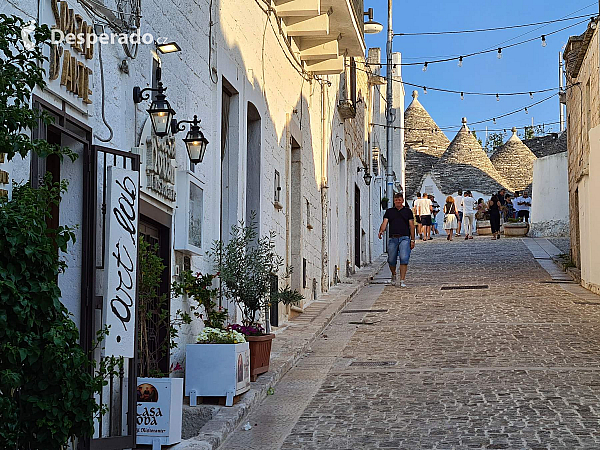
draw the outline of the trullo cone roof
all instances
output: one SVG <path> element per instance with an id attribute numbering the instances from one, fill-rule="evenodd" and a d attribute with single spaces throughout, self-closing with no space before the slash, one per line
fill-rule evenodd
<path id="1" fill-rule="evenodd" d="M 508 182 L 513 190 L 522 190 L 528 187 L 533 181 L 533 166 L 534 162 L 537 158 L 533 152 L 520 140 L 516 133 L 516 128 L 512 128 L 513 134 L 504 145 L 500 146 L 493 154 L 490 159 L 496 169 Z"/>
<path id="2" fill-rule="evenodd" d="M 445 152 L 434 167 L 433 173 L 439 182 L 444 193 L 455 192 L 460 189 L 476 191 L 488 195 L 494 194 L 503 187 L 511 190 L 509 184 L 496 170 L 479 143 L 469 130 L 466 124 L 466 118 L 462 118 L 463 125 Z"/>
<path id="3" fill-rule="evenodd" d="M 445 135 L 439 128 L 429 114 L 418 100 L 418 93 L 415 89 L 412 94 L 413 100 L 404 112 L 405 150 L 411 148 L 419 152 L 428 154 L 437 157 L 441 156 L 449 145 L 449 141 Z"/>

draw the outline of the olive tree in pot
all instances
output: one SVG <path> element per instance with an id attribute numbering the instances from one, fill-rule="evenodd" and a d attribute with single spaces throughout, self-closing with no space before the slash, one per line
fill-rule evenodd
<path id="1" fill-rule="evenodd" d="M 271 275 L 278 274 L 283 265 L 283 258 L 275 252 L 275 231 L 259 238 L 256 225 L 252 216 L 250 225 L 242 221 L 232 226 L 229 242 L 215 241 L 209 253 L 219 274 L 225 295 L 231 299 L 240 307 L 242 314 L 242 325 L 230 325 L 232 329 L 244 333 L 250 345 L 251 373 L 251 380 L 255 381 L 258 374 L 268 372 L 272 339 L 276 336 L 270 332 L 269 310 L 272 303 L 296 304 L 303 298 L 301 294 L 291 290 L 288 286 L 271 295 Z M 265 327 L 259 323 L 262 310 L 264 313 Z M 292 268 L 287 268 L 283 277 L 288 278 Z"/>

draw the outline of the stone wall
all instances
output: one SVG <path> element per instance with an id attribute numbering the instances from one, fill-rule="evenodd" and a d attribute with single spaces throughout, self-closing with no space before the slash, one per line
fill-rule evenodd
<path id="1" fill-rule="evenodd" d="M 579 219 L 580 214 L 592 206 L 592 202 L 583 189 L 582 180 L 589 175 L 589 157 L 590 151 L 588 131 L 600 123 L 600 111 L 598 59 L 598 29 L 596 29 L 585 52 L 581 66 L 576 78 L 572 78 L 567 73 L 567 86 L 576 85 L 567 90 L 566 96 L 567 104 L 567 120 L 568 174 L 570 217 L 571 256 L 577 267 L 581 268 L 581 249 L 586 243 L 586 236 L 582 235 L 580 230 Z"/>

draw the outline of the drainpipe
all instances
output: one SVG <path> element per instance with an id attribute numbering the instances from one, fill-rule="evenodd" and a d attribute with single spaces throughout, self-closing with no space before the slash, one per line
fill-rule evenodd
<path id="1" fill-rule="evenodd" d="M 321 195 L 322 217 L 322 252 L 321 250 L 322 259 L 321 292 L 327 292 L 329 286 L 328 263 L 329 265 L 328 256 L 329 245 L 328 240 L 328 195 L 327 172 L 327 150 L 326 127 L 325 104 L 326 90 L 329 82 L 322 81 L 321 84 L 321 131 L 322 135 L 321 144 Z"/>

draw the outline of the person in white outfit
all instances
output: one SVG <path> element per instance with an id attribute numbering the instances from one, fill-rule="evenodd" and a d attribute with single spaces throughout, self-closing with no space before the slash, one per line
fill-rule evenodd
<path id="1" fill-rule="evenodd" d="M 470 191 L 466 191 L 463 197 L 462 202 L 462 210 L 463 216 L 462 223 L 463 229 L 465 233 L 465 240 L 473 239 L 472 233 L 472 229 L 474 224 L 475 216 L 475 201 Z"/>

